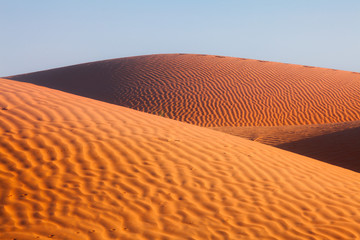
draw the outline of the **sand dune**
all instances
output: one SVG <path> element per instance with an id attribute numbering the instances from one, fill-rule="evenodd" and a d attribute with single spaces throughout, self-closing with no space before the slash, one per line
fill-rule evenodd
<path id="1" fill-rule="evenodd" d="M 131 57 L 78 65 L 23 75 L 14 76 L 9 78 L 33 83 L 104 101 L 198 125 L 211 127 L 228 126 L 272 126 L 314 124 L 333 123 L 360 120 L 360 74 L 352 72 L 306 66 L 210 55 L 168 54 Z"/>
<path id="2" fill-rule="evenodd" d="M 354 121 L 350 122 L 325 124 L 298 125 L 288 126 L 255 127 L 213 127 L 209 129 L 211 129 L 227 133 L 233 135 L 238 136 L 254 141 L 260 142 L 268 145 L 275 146 L 279 145 L 312 138 L 324 135 L 360 127 L 360 121 Z"/>
<path id="3" fill-rule="evenodd" d="M 278 145 L 277 147 L 294 152 L 298 153 L 302 155 L 309 156 L 316 159 L 359 172 L 360 172 L 360 127 L 353 129 L 347 129 L 345 130 L 305 139 L 300 140 L 288 143 Z"/>
<path id="4" fill-rule="evenodd" d="M 360 174 L 285 151 L 230 135 L 74 95 L 25 83 L 2 79 L 0 85 L 0 239 L 215 239 L 360 239 Z"/>
<path id="5" fill-rule="evenodd" d="M 272 145 L 356 171 L 360 168 L 359 153 L 351 147 L 355 138 L 343 136 L 335 148 L 321 142 L 327 138 L 318 138 L 322 135 L 344 130 L 354 125 L 353 121 L 360 120 L 360 74 L 338 70 L 237 58 L 205 55 L 175 54 L 131 57 L 84 64 L 10 77 L 12 79 L 29 82 L 108 102 L 177 120 L 202 126 L 215 127 L 219 130 L 267 144 Z M 305 145 L 294 143 L 303 140 Z M 305 146 L 314 146 L 310 150 Z M 318 143 L 323 147 L 315 147 Z"/>
<path id="6" fill-rule="evenodd" d="M 256 127 L 216 127 L 210 129 L 212 129 L 248 139 L 300 154 L 355 171 L 360 172 L 360 121 L 354 121 L 352 122 L 325 124 L 300 125 L 290 126 Z"/>

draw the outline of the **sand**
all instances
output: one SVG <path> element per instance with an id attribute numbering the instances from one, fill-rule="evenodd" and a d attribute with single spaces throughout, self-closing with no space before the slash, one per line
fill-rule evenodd
<path id="1" fill-rule="evenodd" d="M 353 121 L 351 122 L 324 124 L 301 125 L 289 126 L 257 127 L 213 127 L 212 129 L 266 144 L 313 158 L 352 170 L 360 173 L 360 121 Z"/>
<path id="2" fill-rule="evenodd" d="M 333 123 L 353 121 L 360 119 L 360 73 L 306 66 L 220 56 L 183 54 L 162 54 L 115 59 L 83 64 L 34 73 L 9 77 L 9 78 L 37 84 L 111 103 L 201 126 L 213 127 L 228 126 L 276 126 Z"/>
<path id="3" fill-rule="evenodd" d="M 360 239 L 360 177 L 358 173 L 279 149 L 235 136 L 114 105 L 26 83 L 0 79 L 0 239 L 227 239 Z M 257 123 L 266 125 L 271 118 L 268 111 L 267 116 Z M 205 56 L 203 58 L 227 60 L 227 59 Z M 349 74 L 340 72 L 335 74 L 345 75 Z M 300 118 L 294 122 L 306 121 Z M 318 120 L 314 117 L 307 120 Z"/>

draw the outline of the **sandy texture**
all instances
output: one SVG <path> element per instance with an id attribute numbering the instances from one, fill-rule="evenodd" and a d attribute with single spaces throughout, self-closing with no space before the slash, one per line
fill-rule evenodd
<path id="1" fill-rule="evenodd" d="M 355 171 L 360 172 L 360 121 L 354 121 L 352 122 L 325 124 L 300 125 L 290 126 L 255 127 L 213 127 L 212 129 L 251 140 L 280 148 L 323 161 Z"/>
<path id="2" fill-rule="evenodd" d="M 332 123 L 360 120 L 360 74 L 338 70 L 237 58 L 206 55 L 168 54 L 131 57 L 84 64 L 34 73 L 10 77 L 9 78 L 33 83 L 108 102 L 202 126 L 273 126 Z"/>
<path id="3" fill-rule="evenodd" d="M 279 145 L 276 147 L 294 152 L 317 159 L 339 166 L 350 169 L 354 171 L 360 172 L 360 127 L 353 129 L 347 129 L 345 130 L 305 139 L 300 140 L 284 144 Z"/>
<path id="4" fill-rule="evenodd" d="M 351 122 L 324 124 L 299 125 L 289 126 L 282 126 L 260 127 L 211 127 L 211 129 L 227 133 L 235 136 L 239 136 L 243 138 L 273 146 L 276 146 L 306 139 L 309 139 L 329 134 L 357 128 L 360 127 L 360 121 L 353 121 Z"/>
<path id="5" fill-rule="evenodd" d="M 234 136 L 113 105 L 25 83 L 1 79 L 0 87 L 0 239 L 215 239 L 360 239 L 360 174 L 305 157 Z"/>

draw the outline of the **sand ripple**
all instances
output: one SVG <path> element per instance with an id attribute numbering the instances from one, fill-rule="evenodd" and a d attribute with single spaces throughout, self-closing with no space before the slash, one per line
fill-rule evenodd
<path id="1" fill-rule="evenodd" d="M 174 54 L 167 55 L 153 55 L 124 58 L 78 65 L 34 73 L 10 77 L 17 80 L 25 81 L 116 104 L 181 121 L 207 127 L 226 126 L 273 126 L 333 123 L 360 120 L 360 73 L 356 73 L 330 69 L 237 58 L 206 55 Z"/>
<path id="2" fill-rule="evenodd" d="M 237 137 L 101 102 L 29 84 L 0 79 L 0 239 L 226 239 L 360 239 L 360 174 L 288 152 Z"/>

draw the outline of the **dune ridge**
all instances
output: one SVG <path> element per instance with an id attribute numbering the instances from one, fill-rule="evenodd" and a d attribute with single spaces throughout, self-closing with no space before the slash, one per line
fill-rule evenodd
<path id="1" fill-rule="evenodd" d="M 0 79 L 0 239 L 222 239 L 360 239 L 360 174 L 292 153 L 223 133 L 191 125 L 39 86 L 4 79 Z"/>
<path id="2" fill-rule="evenodd" d="M 12 76 L 8 78 L 37 84 L 119 105 L 185 122 L 208 127 L 233 126 L 271 126 L 317 124 L 353 121 L 360 119 L 360 73 L 298 65 L 220 56 L 187 54 L 159 54 L 115 59 L 78 65 L 22 75 Z"/>

